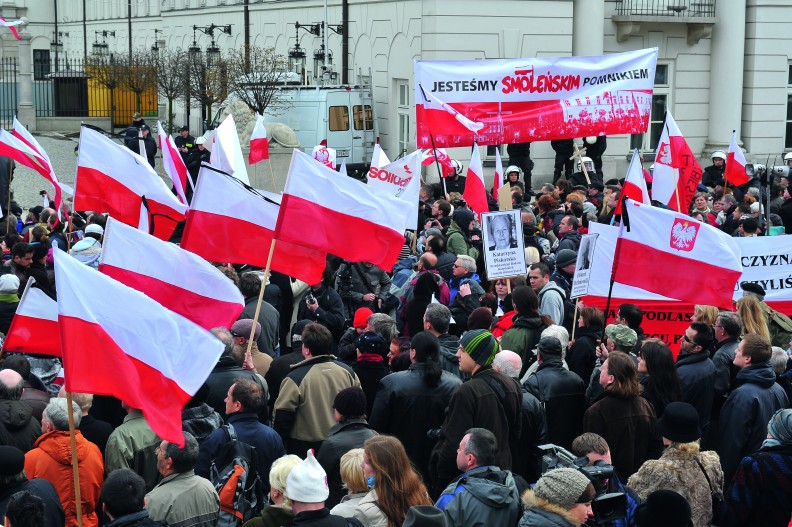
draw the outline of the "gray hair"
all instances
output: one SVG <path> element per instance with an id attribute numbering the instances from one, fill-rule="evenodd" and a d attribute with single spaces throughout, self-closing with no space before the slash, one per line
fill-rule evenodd
<path id="1" fill-rule="evenodd" d="M 367 323 L 371 326 L 375 333 L 380 335 L 389 343 L 393 340 L 398 337 L 398 329 L 395 320 L 385 313 L 375 313 L 368 317 Z"/>
<path id="2" fill-rule="evenodd" d="M 69 431 L 69 422 L 67 410 L 67 400 L 64 398 L 52 398 L 44 410 L 44 417 L 59 431 Z M 82 415 L 81 409 L 78 404 L 72 401 L 72 410 L 75 428 L 79 427 Z"/>
<path id="3" fill-rule="evenodd" d="M 447 333 L 450 324 L 451 314 L 449 309 L 445 305 L 437 303 L 430 303 L 425 310 L 424 318 L 432 327 L 436 331 L 441 334 Z"/>
<path id="4" fill-rule="evenodd" d="M 465 446 L 465 453 L 474 456 L 476 459 L 477 466 L 487 466 L 497 464 L 497 457 L 498 449 L 497 440 L 494 434 L 489 430 L 482 428 L 471 428 L 464 433 L 470 436 Z"/>
<path id="5" fill-rule="evenodd" d="M 225 347 L 223 352 L 222 357 L 231 356 L 233 355 L 235 346 L 233 338 L 229 329 L 222 326 L 211 328 L 210 332 L 214 335 L 223 343 Z"/>
<path id="6" fill-rule="evenodd" d="M 199 453 L 199 446 L 197 441 L 191 433 L 184 431 L 184 447 L 180 448 L 177 444 L 168 442 L 165 452 L 165 456 L 171 459 L 173 466 L 173 470 L 178 473 L 183 473 L 193 469 L 198 461 Z"/>
<path id="7" fill-rule="evenodd" d="M 743 326 L 739 313 L 732 311 L 721 311 L 718 315 L 716 320 L 719 322 L 725 333 L 731 337 L 738 337 L 741 335 Z"/>
<path id="8" fill-rule="evenodd" d="M 468 272 L 473 273 L 477 272 L 477 268 L 475 260 L 471 257 L 467 255 L 458 255 L 457 258 L 461 262 L 463 267 L 467 269 Z"/>
<path id="9" fill-rule="evenodd" d="M 777 346 L 772 346 L 772 354 L 770 360 L 770 364 L 774 372 L 778 375 L 782 375 L 786 370 L 787 363 L 789 359 L 789 357 L 785 350 Z"/>
<path id="10" fill-rule="evenodd" d="M 519 355 L 512 351 L 506 350 L 502 350 L 495 355 L 492 364 L 492 368 L 497 372 L 501 373 L 507 377 L 518 378 L 522 365 L 522 361 Z"/>
<path id="11" fill-rule="evenodd" d="M 541 338 L 548 337 L 553 337 L 557 338 L 560 342 L 562 346 L 562 359 L 565 358 L 566 353 L 570 339 L 567 329 L 562 326 L 554 324 L 544 329 L 541 334 Z"/>

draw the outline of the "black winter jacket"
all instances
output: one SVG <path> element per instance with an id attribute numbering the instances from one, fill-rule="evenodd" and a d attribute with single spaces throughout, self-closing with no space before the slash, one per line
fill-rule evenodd
<path id="1" fill-rule="evenodd" d="M 365 419 L 350 419 L 337 424 L 330 429 L 328 437 L 323 443 L 317 454 L 317 460 L 324 469 L 328 478 L 329 496 L 325 502 L 326 506 L 331 508 L 338 504 L 347 492 L 344 488 L 340 473 L 340 458 L 350 450 L 363 447 L 365 441 L 376 434 L 369 426 Z"/>
<path id="2" fill-rule="evenodd" d="M 531 394 L 544 403 L 547 425 L 547 440 L 552 443 L 567 448 L 571 447 L 572 440 L 582 432 L 582 418 L 586 409 L 585 400 L 585 385 L 582 379 L 576 374 L 563 368 L 562 362 L 560 358 L 544 362 L 540 365 L 535 373 L 528 377 L 523 386 Z"/>
<path id="3" fill-rule="evenodd" d="M 344 324 L 345 320 L 344 313 L 343 302 L 340 296 L 334 289 L 323 286 L 321 290 L 317 293 L 313 293 L 310 289 L 304 294 L 298 305 L 298 311 L 297 320 L 309 320 L 320 323 L 329 329 L 333 335 L 335 342 L 339 341 L 344 330 Z M 315 311 L 309 310 L 306 304 L 306 299 L 309 294 L 314 294 L 319 306 Z"/>
<path id="4" fill-rule="evenodd" d="M 591 327 L 586 326 L 579 327 L 575 335 L 575 342 L 568 352 L 565 359 L 570 371 L 575 373 L 582 379 L 590 379 L 592 373 L 596 364 L 596 355 L 597 341 L 601 338 L 602 332 L 602 327 Z"/>
<path id="5" fill-rule="evenodd" d="M 701 428 L 709 424 L 714 396 L 714 389 L 717 370 L 709 355 L 705 350 L 694 354 L 680 354 L 675 365 L 679 379 L 683 389 L 683 400 L 695 407 L 699 415 Z"/>

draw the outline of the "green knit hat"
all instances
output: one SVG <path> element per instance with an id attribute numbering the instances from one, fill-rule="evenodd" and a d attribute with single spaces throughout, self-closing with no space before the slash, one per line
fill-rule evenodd
<path id="1" fill-rule="evenodd" d="M 465 333 L 460 340 L 460 344 L 464 351 L 478 364 L 483 367 L 489 366 L 491 364 L 499 350 L 499 344 L 493 335 L 489 331 L 481 329 L 471 330 Z"/>

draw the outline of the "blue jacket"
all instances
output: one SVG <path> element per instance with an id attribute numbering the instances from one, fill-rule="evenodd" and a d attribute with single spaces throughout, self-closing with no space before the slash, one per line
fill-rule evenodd
<path id="1" fill-rule="evenodd" d="M 452 527 L 457 526 L 476 527 L 490 525 L 515 525 L 520 517 L 521 510 L 518 489 L 510 471 L 501 470 L 495 466 L 483 466 L 469 470 L 450 483 L 438 500 L 436 506 L 444 511 L 448 525 Z"/>
<path id="2" fill-rule="evenodd" d="M 269 474 L 272 463 L 286 453 L 281 437 L 271 428 L 259 422 L 256 414 L 251 412 L 239 412 L 228 415 L 228 424 L 232 425 L 239 441 L 247 444 L 255 448 L 258 458 L 258 470 L 265 496 L 269 491 Z M 228 440 L 225 429 L 221 427 L 210 434 L 200 446 L 198 461 L 195 468 L 195 473 L 208 479 L 211 464 L 218 454 L 221 448 Z"/>

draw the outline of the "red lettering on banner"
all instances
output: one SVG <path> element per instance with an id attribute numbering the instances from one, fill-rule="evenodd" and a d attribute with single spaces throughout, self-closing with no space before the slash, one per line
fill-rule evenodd
<path id="1" fill-rule="evenodd" d="M 571 91 L 580 87 L 580 75 L 554 75 L 549 71 L 545 74 L 535 75 L 532 67 L 525 69 L 516 69 L 513 76 L 506 76 L 502 78 L 501 82 L 503 86 L 502 93 L 506 94 L 510 94 L 515 91 L 519 93 L 540 93 L 566 91 Z"/>
<path id="2" fill-rule="evenodd" d="M 391 183 L 400 187 L 405 187 L 408 185 L 412 178 L 402 178 L 393 173 L 389 172 L 386 170 L 371 166 L 369 173 L 369 178 L 378 179 L 385 182 Z"/>

